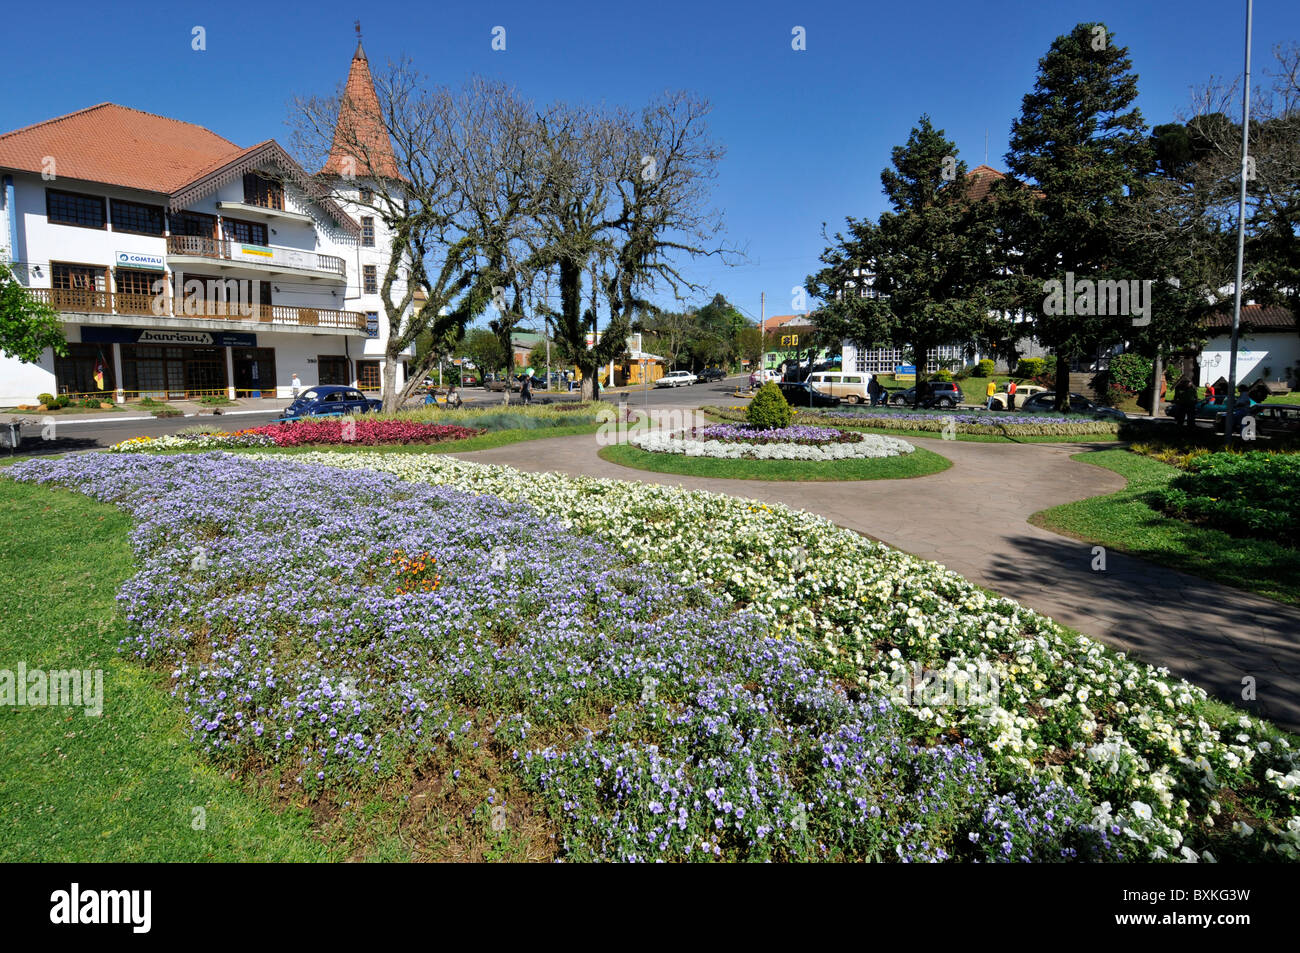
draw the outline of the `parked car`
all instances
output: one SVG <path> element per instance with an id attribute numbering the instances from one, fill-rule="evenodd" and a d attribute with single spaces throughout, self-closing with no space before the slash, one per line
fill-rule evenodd
<path id="1" fill-rule="evenodd" d="M 1023 406 L 1024 402 L 1030 397 L 1047 392 L 1047 388 L 1040 385 L 1025 385 L 1017 384 L 1017 390 L 1014 396 L 1017 409 Z M 990 408 L 994 410 L 1007 410 L 1007 395 L 1005 391 L 996 392 L 991 401 Z"/>
<path id="2" fill-rule="evenodd" d="M 654 382 L 655 387 L 676 387 L 685 385 L 689 386 L 699 382 L 697 376 L 689 371 L 677 370 L 666 374 Z"/>
<path id="3" fill-rule="evenodd" d="M 522 386 L 518 378 L 511 378 L 501 374 L 495 374 L 488 377 L 485 381 L 484 386 L 489 390 L 495 392 L 503 392 L 508 389 L 514 392 L 520 391 Z"/>
<path id="4" fill-rule="evenodd" d="M 783 381 L 778 384 L 782 394 L 792 407 L 838 407 L 841 403 L 841 399 L 818 389 L 807 382 L 797 382 Z"/>
<path id="5" fill-rule="evenodd" d="M 377 412 L 382 410 L 382 401 L 368 398 L 358 389 L 342 385 L 318 385 L 305 390 L 285 410 L 282 419 L 297 419 L 310 416 L 334 416 L 358 413 Z"/>
<path id="6" fill-rule="evenodd" d="M 464 387 L 477 386 L 480 382 L 478 377 L 472 373 L 463 373 L 461 386 Z"/>
<path id="7" fill-rule="evenodd" d="M 1300 406 L 1266 402 L 1247 407 L 1238 407 L 1234 413 L 1234 431 L 1240 433 L 1247 432 L 1247 421 L 1253 421 L 1252 431 L 1256 437 L 1270 438 L 1283 437 L 1300 438 Z M 1225 414 L 1220 413 L 1215 420 L 1215 431 L 1222 433 Z"/>
<path id="8" fill-rule="evenodd" d="M 725 379 L 726 375 L 722 368 L 712 367 L 701 370 L 698 376 L 700 382 L 707 383 L 719 381 Z"/>
<path id="9" fill-rule="evenodd" d="M 869 401 L 868 386 L 870 375 L 865 373 L 848 373 L 837 370 L 814 371 L 808 376 L 807 382 L 818 389 L 851 404 L 856 404 Z"/>
<path id="10" fill-rule="evenodd" d="M 928 394 L 922 397 L 918 406 L 925 408 L 954 408 L 965 400 L 964 394 L 957 382 L 947 381 L 928 381 Z M 889 404 L 912 406 L 916 399 L 917 387 L 912 387 L 900 392 L 890 393 Z"/>
<path id="11" fill-rule="evenodd" d="M 1069 398 L 1069 412 L 1099 417 L 1106 417 L 1121 420 L 1127 419 L 1126 413 L 1116 408 L 1098 404 L 1077 393 L 1070 393 Z M 1045 391 L 1027 398 L 1024 404 L 1016 408 L 1017 412 L 1031 413 L 1056 413 L 1055 392 Z"/>

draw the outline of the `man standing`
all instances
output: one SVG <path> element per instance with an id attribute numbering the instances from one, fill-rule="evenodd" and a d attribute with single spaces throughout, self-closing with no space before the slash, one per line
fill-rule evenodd
<path id="1" fill-rule="evenodd" d="M 291 382 L 291 390 L 292 398 L 296 400 L 298 398 L 301 386 L 301 382 L 296 372 L 292 375 Z"/>
<path id="2" fill-rule="evenodd" d="M 992 410 L 993 398 L 996 392 L 996 382 L 990 377 L 986 387 L 986 410 Z"/>
<path id="3" fill-rule="evenodd" d="M 1017 391 L 1017 383 L 1012 379 L 1008 384 L 1007 391 L 1007 410 L 1011 411 L 1015 409 L 1015 395 Z"/>

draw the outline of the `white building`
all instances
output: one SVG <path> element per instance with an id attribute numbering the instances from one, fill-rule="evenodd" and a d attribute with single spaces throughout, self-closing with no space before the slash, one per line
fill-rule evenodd
<path id="1" fill-rule="evenodd" d="M 1300 387 L 1300 343 L 1295 316 L 1284 306 L 1242 305 L 1237 358 L 1237 381 L 1253 385 L 1257 381 L 1290 383 L 1292 387 Z M 1221 377 L 1228 378 L 1231 352 L 1230 343 L 1231 315 L 1229 311 L 1212 314 L 1206 324 L 1210 335 L 1200 355 L 1198 385 L 1207 386 Z"/>
<path id="2" fill-rule="evenodd" d="M 41 393 L 104 395 L 105 399 L 287 396 L 294 373 L 306 385 L 336 383 L 379 388 L 387 323 L 379 291 L 388 255 L 383 223 L 367 209 L 341 206 L 272 139 L 244 149 L 200 126 L 106 103 L 0 135 L 0 246 L 18 281 L 60 312 L 69 348 L 66 358 L 48 350 L 35 365 L 0 357 L 0 405 L 33 404 Z M 357 46 L 348 91 L 364 86 L 374 95 L 364 52 Z M 102 368 L 104 389 L 94 379 Z"/>

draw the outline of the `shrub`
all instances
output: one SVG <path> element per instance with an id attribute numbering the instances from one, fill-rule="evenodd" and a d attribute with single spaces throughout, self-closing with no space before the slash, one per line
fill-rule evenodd
<path id="1" fill-rule="evenodd" d="M 55 398 L 53 394 L 43 393 L 38 396 L 38 403 L 46 405 L 48 407 L 53 405 Z"/>
<path id="2" fill-rule="evenodd" d="M 991 359 L 986 358 L 979 361 L 975 366 L 975 375 L 982 377 L 992 377 L 995 372 L 995 362 Z"/>
<path id="3" fill-rule="evenodd" d="M 933 381 L 953 381 L 953 376 L 950 371 L 941 369 L 933 374 L 930 379 Z"/>
<path id="4" fill-rule="evenodd" d="M 1147 387 L 1151 380 L 1153 366 L 1151 360 L 1141 355 L 1132 352 L 1111 357 L 1108 376 L 1108 385 L 1121 388 L 1131 396 L 1139 393 Z"/>
<path id="5" fill-rule="evenodd" d="M 1244 453 L 1214 453 L 1192 458 L 1186 462 L 1187 471 L 1174 477 L 1167 486 L 1156 491 L 1155 497 L 1161 509 L 1173 516 L 1217 529 L 1232 535 L 1274 540 L 1286 546 L 1300 549 L 1300 455 L 1252 451 Z"/>
<path id="6" fill-rule="evenodd" d="M 792 416 L 792 409 L 779 388 L 774 382 L 768 382 L 761 387 L 750 402 L 746 414 L 747 421 L 754 426 L 766 429 L 781 428 L 789 426 Z"/>
<path id="7" fill-rule="evenodd" d="M 1014 372 L 1014 376 L 1020 378 L 1035 378 L 1041 376 L 1045 371 L 1045 359 L 1041 358 L 1021 358 L 1018 363 Z"/>
<path id="8" fill-rule="evenodd" d="M 101 403 L 101 399 L 96 397 L 87 397 L 77 402 L 84 408 L 98 409 Z"/>

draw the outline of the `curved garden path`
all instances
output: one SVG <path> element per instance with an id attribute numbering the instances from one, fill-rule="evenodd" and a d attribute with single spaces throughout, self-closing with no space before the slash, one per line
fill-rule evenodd
<path id="1" fill-rule="evenodd" d="M 1296 731 L 1300 731 L 1300 610 L 1109 550 L 1104 573 L 1092 571 L 1092 545 L 1068 539 L 1026 522 L 1030 514 L 1045 508 L 1123 489 L 1125 480 L 1112 471 L 1070 460 L 1071 455 L 1112 446 L 1108 444 L 1009 444 L 924 440 L 917 443 L 950 459 L 954 466 L 940 473 L 907 480 L 798 483 L 698 478 L 630 469 L 600 459 L 595 435 L 534 440 L 458 455 L 462 459 L 542 471 L 676 485 L 783 504 L 821 514 L 837 524 L 945 566 L 1081 632 L 1199 684 L 1213 694 Z M 1242 701 L 1242 679 L 1254 677 L 1257 701 Z"/>

